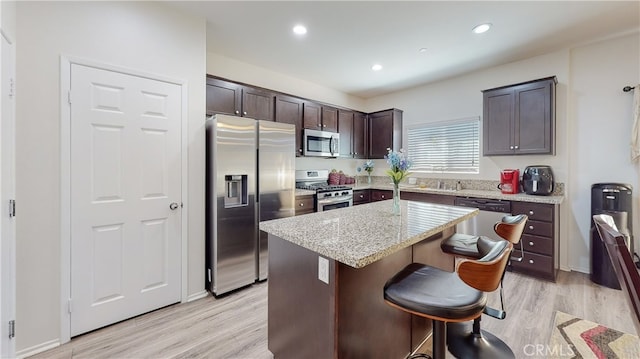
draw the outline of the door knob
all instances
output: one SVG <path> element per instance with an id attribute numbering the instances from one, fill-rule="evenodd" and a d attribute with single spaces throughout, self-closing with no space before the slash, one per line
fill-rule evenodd
<path id="1" fill-rule="evenodd" d="M 178 203 L 174 202 L 170 204 L 169 207 L 171 210 L 175 210 L 179 207 Z"/>

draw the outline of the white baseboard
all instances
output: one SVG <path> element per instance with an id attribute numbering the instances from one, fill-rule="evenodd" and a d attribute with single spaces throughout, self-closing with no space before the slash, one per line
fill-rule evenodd
<path id="1" fill-rule="evenodd" d="M 43 352 L 57 347 L 61 345 L 59 338 L 51 341 L 46 342 L 27 348 L 21 350 L 15 353 L 17 358 L 24 358 L 38 354 Z"/>
<path id="2" fill-rule="evenodd" d="M 189 302 L 194 301 L 199 299 L 204 298 L 209 295 L 209 294 L 210 293 L 205 290 L 203 290 L 203 291 L 192 294 L 187 297 L 187 302 Z"/>

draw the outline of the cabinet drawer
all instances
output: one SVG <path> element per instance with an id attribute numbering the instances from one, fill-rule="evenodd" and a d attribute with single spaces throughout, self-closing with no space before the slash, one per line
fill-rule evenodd
<path id="1" fill-rule="evenodd" d="M 353 201 L 354 205 L 356 205 L 370 202 L 370 191 L 368 190 L 357 190 L 353 192 Z"/>
<path id="2" fill-rule="evenodd" d="M 524 233 L 537 236 L 542 236 L 550 238 L 554 237 L 553 236 L 553 224 L 548 222 L 544 222 L 532 220 L 528 220 L 525 227 Z"/>
<path id="3" fill-rule="evenodd" d="M 525 234 L 524 233 L 521 239 L 521 244 L 516 245 L 514 249 L 518 249 L 523 248 L 526 253 L 530 253 L 531 252 L 551 256 L 553 253 L 553 240 L 549 238 L 542 237 Z"/>
<path id="4" fill-rule="evenodd" d="M 295 215 L 299 215 L 304 214 L 311 213 L 315 211 L 314 206 L 315 201 L 313 196 L 308 196 L 310 197 L 297 197 L 295 200 Z"/>
<path id="5" fill-rule="evenodd" d="M 391 199 L 393 195 L 393 191 L 387 190 L 371 190 L 371 201 L 378 201 Z"/>
<path id="6" fill-rule="evenodd" d="M 534 220 L 552 222 L 554 215 L 554 206 L 545 204 L 522 202 L 518 202 L 514 201 L 512 204 L 512 210 L 513 214 L 526 214 L 530 220 Z"/>
<path id="7" fill-rule="evenodd" d="M 555 271 L 552 257 L 543 255 L 526 252 L 522 261 L 518 262 L 510 259 L 510 263 L 514 271 L 551 280 L 555 280 Z M 522 257 L 520 250 L 514 250 L 511 255 L 511 258 L 518 258 Z"/>

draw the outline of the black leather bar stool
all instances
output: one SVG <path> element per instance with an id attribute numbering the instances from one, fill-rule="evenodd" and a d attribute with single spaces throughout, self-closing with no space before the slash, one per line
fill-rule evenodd
<path id="1" fill-rule="evenodd" d="M 442 241 L 441 246 L 442 251 L 449 254 L 476 259 L 482 257 L 478 251 L 478 239 L 482 237 L 488 240 L 492 239 L 488 237 L 459 233 L 457 233 Z M 494 224 L 494 230 L 497 235 L 515 245 L 519 243 L 527 221 L 529 217 L 522 214 L 513 216 L 508 215 L 503 217 L 501 221 Z"/>
<path id="2" fill-rule="evenodd" d="M 505 343 L 494 335 L 480 328 L 481 316 L 477 316 L 473 322 L 471 329 L 464 323 L 452 323 L 448 325 L 447 340 L 449 351 L 457 357 L 464 358 L 515 358 L 514 353 Z M 481 258 L 482 248 L 495 240 L 487 237 L 462 234 L 455 234 L 441 243 L 441 248 L 443 252 L 468 258 Z M 500 222 L 495 223 L 494 230 L 497 235 L 515 245 L 519 243 L 529 216 L 524 215 L 508 216 L 503 217 Z M 496 309 L 486 306 L 483 313 L 501 320 L 506 317 L 504 305 L 502 286 L 503 272 L 500 285 L 500 293 L 501 309 Z M 522 261 L 524 254 L 521 242 L 521 257 L 509 259 L 513 261 Z"/>
<path id="3" fill-rule="evenodd" d="M 387 282 L 384 288 L 384 298 L 386 303 L 394 307 L 409 313 L 431 319 L 433 323 L 433 335 L 432 339 L 433 359 L 445 358 L 446 350 L 446 322 L 460 322 L 472 320 L 482 315 L 487 301 L 486 292 L 491 292 L 497 289 L 513 246 L 509 241 L 499 240 L 488 243 L 479 250 L 484 255 L 479 259 L 464 259 L 456 265 L 456 272 L 449 272 L 418 263 L 411 263 Z M 410 358 L 425 357 L 425 354 L 416 354 Z"/>

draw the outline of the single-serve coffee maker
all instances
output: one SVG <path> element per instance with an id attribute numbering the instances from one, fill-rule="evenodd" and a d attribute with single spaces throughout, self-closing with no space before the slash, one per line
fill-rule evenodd
<path id="1" fill-rule="evenodd" d="M 503 194 L 514 194 L 519 193 L 519 186 L 520 180 L 519 169 L 503 169 L 500 174 L 500 183 L 498 187 Z"/>

